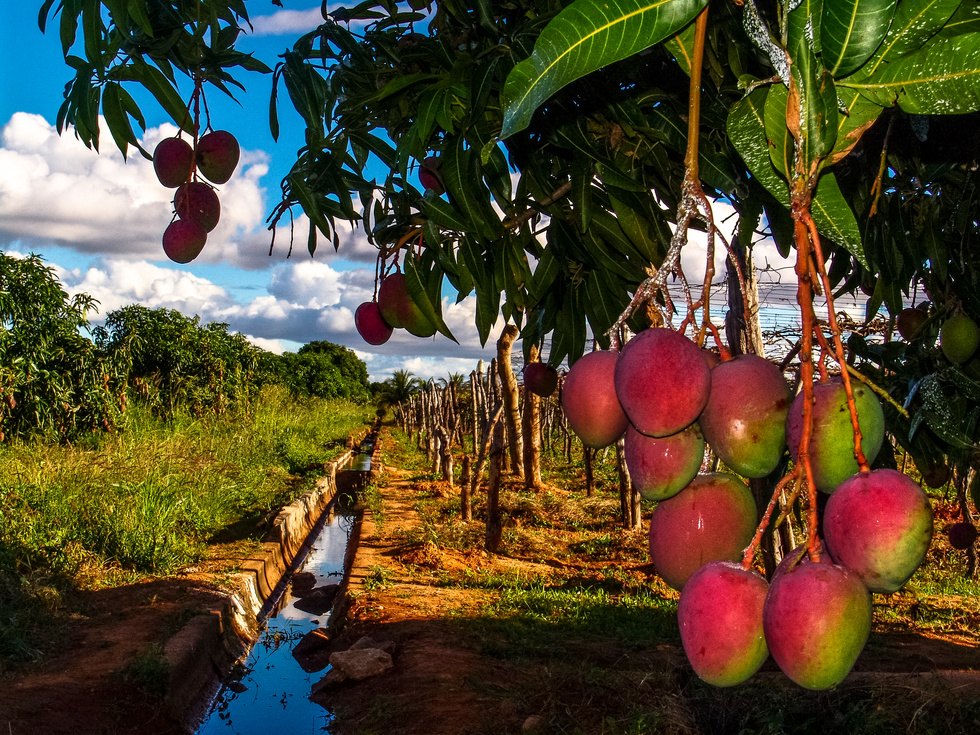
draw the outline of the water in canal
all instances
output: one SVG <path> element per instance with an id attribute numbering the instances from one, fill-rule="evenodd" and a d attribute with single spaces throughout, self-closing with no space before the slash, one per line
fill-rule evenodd
<path id="1" fill-rule="evenodd" d="M 303 670 L 292 654 L 293 647 L 306 633 L 328 624 L 329 614 L 315 616 L 296 608 L 288 585 L 279 603 L 265 620 L 261 635 L 233 679 L 224 684 L 206 719 L 197 731 L 198 735 L 268 735 L 273 732 L 294 735 L 329 733 L 332 716 L 328 711 L 308 699 L 312 685 L 325 675 L 326 669 L 311 674 Z M 336 507 L 335 500 L 324 518 L 322 531 L 316 536 L 309 554 L 299 570 L 316 575 L 316 586 L 336 584 L 342 581 L 345 555 L 354 516 Z"/>

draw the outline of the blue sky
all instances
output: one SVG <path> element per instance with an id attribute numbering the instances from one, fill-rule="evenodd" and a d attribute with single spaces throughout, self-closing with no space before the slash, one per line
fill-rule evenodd
<path id="1" fill-rule="evenodd" d="M 372 295 L 376 252 L 359 231 L 351 231 L 338 252 L 323 244 L 313 259 L 306 252 L 306 226 L 300 222 L 295 253 L 286 259 L 288 231 L 280 231 L 271 258 L 265 220 L 277 200 L 279 185 L 303 140 L 302 124 L 283 94 L 280 106 L 281 139 L 274 141 L 267 125 L 271 75 L 248 74 L 239 77 L 249 89 L 235 102 L 216 89 L 206 94 L 214 128 L 230 130 L 240 141 L 244 155 L 231 181 L 218 188 L 223 217 L 201 256 L 186 267 L 171 263 L 163 253 L 160 238 L 172 215 L 172 191 L 157 183 L 150 163 L 134 153 L 125 162 L 105 130 L 99 155 L 85 148 L 70 131 L 59 137 L 53 126 L 71 70 L 64 65 L 56 23 L 43 35 L 37 27 L 38 1 L 9 4 L 0 37 L 0 159 L 0 252 L 41 254 L 56 271 L 70 293 L 81 291 L 94 295 L 102 305 L 93 323 L 115 308 L 131 303 L 170 308 L 211 321 L 224 321 L 268 350 L 294 350 L 310 340 L 324 339 L 353 348 L 366 361 L 372 378 L 380 381 L 399 368 L 427 378 L 472 370 L 480 358 L 490 358 L 492 350 L 481 348 L 474 324 L 472 298 L 454 306 L 448 297 L 444 305 L 446 318 L 460 345 L 440 336 L 422 341 L 398 329 L 388 344 L 375 348 L 361 341 L 353 326 L 353 310 Z M 255 32 L 242 37 L 239 46 L 272 66 L 295 39 L 320 23 L 320 2 L 285 0 L 283 10 L 266 0 L 250 0 L 248 6 Z M 176 132 L 152 97 L 138 97 L 148 125 L 143 145 L 151 150 L 157 141 Z"/>

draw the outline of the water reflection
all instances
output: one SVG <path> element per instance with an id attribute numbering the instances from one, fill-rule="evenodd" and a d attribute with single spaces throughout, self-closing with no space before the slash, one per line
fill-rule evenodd
<path id="1" fill-rule="evenodd" d="M 207 719 L 198 730 L 198 735 L 210 735 L 214 733 L 242 735 L 265 735 L 276 732 L 298 735 L 329 732 L 333 716 L 308 698 L 312 685 L 325 675 L 325 670 L 312 673 L 305 672 L 291 653 L 294 645 L 310 631 L 328 625 L 329 614 L 316 616 L 297 609 L 290 585 L 286 587 L 266 621 L 262 634 L 235 677 L 223 687 Z M 341 582 L 345 554 L 353 522 L 353 514 L 332 506 L 306 560 L 299 571 L 314 574 L 316 587 Z"/>

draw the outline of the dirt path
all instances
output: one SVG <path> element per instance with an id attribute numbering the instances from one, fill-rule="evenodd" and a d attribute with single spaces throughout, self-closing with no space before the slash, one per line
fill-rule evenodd
<path id="1" fill-rule="evenodd" d="M 384 726 L 385 733 L 426 733 L 430 735 L 451 735 L 461 732 L 460 725 L 479 728 L 507 721 L 511 730 L 518 716 L 477 691 L 471 683 L 478 680 L 488 689 L 514 675 L 507 667 L 489 664 L 465 641 L 459 623 L 476 612 L 484 596 L 478 592 L 438 586 L 437 570 L 462 565 L 475 569 L 491 566 L 494 562 L 482 554 L 456 558 L 417 539 L 420 523 L 414 507 L 419 494 L 410 481 L 395 479 L 380 490 L 384 504 L 383 519 L 377 519 L 368 512 L 362 522 L 359 543 L 349 579 L 348 593 L 352 599 L 340 645 L 367 635 L 378 641 L 394 641 L 397 665 L 391 674 L 335 689 L 318 700 L 339 717 L 337 733 L 360 732 L 363 726 Z"/>
<path id="2" fill-rule="evenodd" d="M 179 735 L 185 731 L 166 714 L 159 695 L 152 692 L 154 684 L 165 685 L 165 673 L 159 667 L 158 646 L 177 630 L 191 611 L 216 605 L 219 597 L 214 589 L 193 581 L 170 579 L 82 593 L 79 606 L 84 612 L 67 621 L 59 652 L 41 663 L 0 680 L 0 734 L 11 735 Z M 149 693 L 136 684 L 138 678 L 151 688 Z M 139 670 L 132 664 L 135 660 L 143 663 Z"/>

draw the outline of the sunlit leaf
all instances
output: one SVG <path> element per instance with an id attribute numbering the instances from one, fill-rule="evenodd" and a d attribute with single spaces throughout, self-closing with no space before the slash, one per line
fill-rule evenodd
<path id="1" fill-rule="evenodd" d="M 820 47 L 823 63 L 833 77 L 845 76 L 858 68 L 872 55 L 887 32 L 898 0 L 823 0 L 820 34 Z"/>
<path id="2" fill-rule="evenodd" d="M 623 59 L 663 40 L 688 24 L 706 4 L 706 0 L 575 0 L 548 24 L 536 42 L 532 56 L 518 64 L 509 74 L 501 98 L 505 113 L 500 137 L 506 137 L 527 127 L 535 110 L 554 93 L 572 81 L 615 61 Z"/>
<path id="3" fill-rule="evenodd" d="M 920 50 L 891 63 L 883 64 L 869 77 L 860 72 L 838 83 L 842 86 L 847 86 L 859 91 L 870 99 L 884 106 L 896 104 L 907 113 L 925 115 L 958 114 L 980 110 L 980 32 L 955 37 L 934 39 Z"/>

